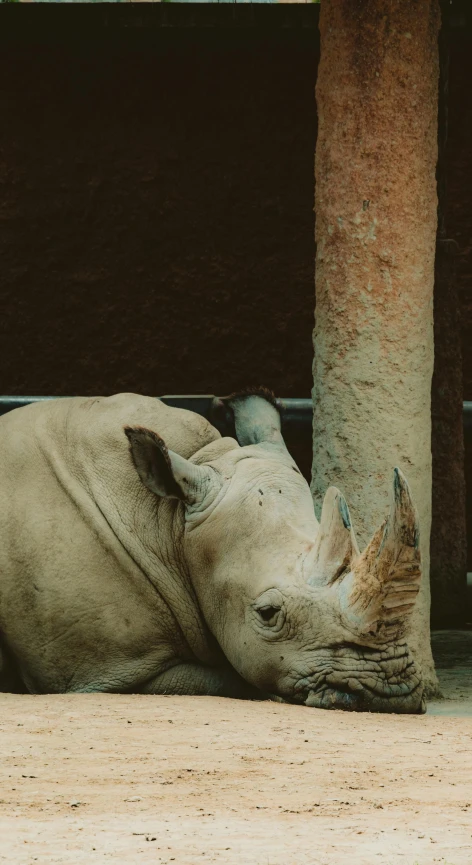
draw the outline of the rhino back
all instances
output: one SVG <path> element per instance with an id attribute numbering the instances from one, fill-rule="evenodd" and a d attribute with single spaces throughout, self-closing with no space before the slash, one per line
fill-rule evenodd
<path id="1" fill-rule="evenodd" d="M 12 412 L 0 419 L 0 634 L 17 661 L 28 688 L 33 691 L 94 690 L 120 690 L 145 680 L 175 657 L 214 661 L 210 637 L 200 613 L 184 563 L 179 558 L 178 537 L 183 528 L 183 516 L 177 502 L 159 502 L 139 481 L 131 461 L 123 428 L 127 424 L 151 428 L 167 441 L 170 447 L 187 458 L 220 435 L 199 415 L 168 407 L 157 400 L 128 393 L 111 397 L 62 399 L 33 405 Z"/>

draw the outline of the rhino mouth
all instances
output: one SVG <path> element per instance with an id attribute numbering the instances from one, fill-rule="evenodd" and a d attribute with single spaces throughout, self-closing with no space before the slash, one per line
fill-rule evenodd
<path id="1" fill-rule="evenodd" d="M 331 710 L 334 709 L 355 712 L 390 713 L 399 714 L 424 714 L 426 710 L 426 705 L 423 695 L 423 687 L 419 685 L 415 689 L 404 696 L 385 697 L 365 690 L 355 691 L 338 687 L 334 688 L 329 687 L 317 692 L 311 690 L 303 702 L 306 706 Z"/>

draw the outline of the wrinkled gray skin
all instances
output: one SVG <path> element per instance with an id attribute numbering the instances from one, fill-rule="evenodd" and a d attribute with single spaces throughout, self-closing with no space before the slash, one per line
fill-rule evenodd
<path id="1" fill-rule="evenodd" d="M 396 471 L 392 515 L 360 557 L 346 504 L 338 490 L 328 490 L 320 526 L 316 520 L 309 488 L 283 444 L 278 413 L 264 397 L 252 395 L 231 399 L 237 439 L 222 437 L 208 422 L 193 413 L 167 407 L 156 399 L 122 393 L 110 398 L 56 400 L 15 410 L 0 420 L 0 647 L 0 690 L 25 690 L 33 693 L 110 691 L 161 694 L 201 694 L 256 698 L 269 694 L 309 706 L 387 712 L 423 712 L 422 684 L 401 633 L 417 593 L 420 570 L 416 518 L 403 477 Z"/>

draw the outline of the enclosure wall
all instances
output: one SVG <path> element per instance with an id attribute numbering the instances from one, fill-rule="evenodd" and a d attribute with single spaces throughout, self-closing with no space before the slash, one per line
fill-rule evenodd
<path id="1" fill-rule="evenodd" d="M 0 391 L 4 393 L 95 394 L 137 389 L 146 393 L 227 391 L 261 381 L 283 396 L 309 396 L 311 385 L 314 250 L 313 165 L 317 123 L 314 95 L 318 57 L 316 6 L 231 6 L 193 7 L 195 27 L 163 28 L 152 22 L 162 4 L 50 5 L 3 4 L 0 37 Z M 461 26 L 451 31 L 448 172 L 448 232 L 458 243 L 457 268 L 463 330 L 464 398 L 472 400 L 472 90 L 467 85 L 472 73 L 472 29 Z M 472 571 L 472 456 L 469 452 L 469 566 Z M 255 26 L 241 26 L 242 14 L 260 14 Z M 273 16 L 290 15 L 290 26 L 279 26 Z M 226 15 L 226 26 L 214 26 L 217 15 Z M 308 451 L 302 458 L 306 470 L 312 460 Z"/>

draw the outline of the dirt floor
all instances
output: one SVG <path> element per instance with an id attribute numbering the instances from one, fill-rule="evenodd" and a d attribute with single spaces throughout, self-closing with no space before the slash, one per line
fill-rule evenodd
<path id="1" fill-rule="evenodd" d="M 187 863 L 214 862 L 250 865 L 426 865 L 468 865 L 472 860 L 472 720 L 465 701 L 472 696 L 472 676 L 470 665 L 471 633 L 459 637 L 443 632 L 435 637 L 440 679 L 449 699 L 431 705 L 427 716 L 384 716 L 323 711 L 273 703 L 247 703 L 222 699 L 104 695 L 30 696 L 1 695 L 0 725 L 0 862 L 19 863 Z"/>

